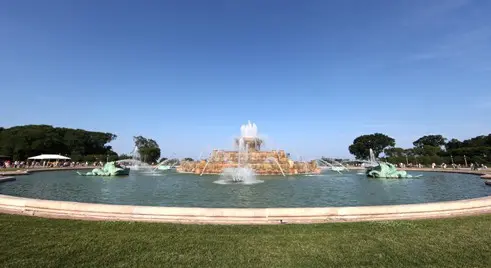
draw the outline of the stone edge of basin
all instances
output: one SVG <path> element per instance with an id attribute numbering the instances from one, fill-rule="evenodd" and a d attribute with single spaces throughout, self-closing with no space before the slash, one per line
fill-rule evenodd
<path id="1" fill-rule="evenodd" d="M 0 195 L 0 213 L 17 214 L 51 218 L 90 220 L 131 221 L 140 221 L 203 224 L 264 224 L 342 222 L 353 221 L 373 221 L 411 219 L 436 218 L 480 214 L 491 213 L 491 196 L 479 198 L 442 202 L 396 205 L 347 207 L 282 208 L 207 208 L 139 206 L 85 203 L 36 199 L 4 195 Z M 468 173 L 479 175 L 484 175 L 473 173 Z"/>

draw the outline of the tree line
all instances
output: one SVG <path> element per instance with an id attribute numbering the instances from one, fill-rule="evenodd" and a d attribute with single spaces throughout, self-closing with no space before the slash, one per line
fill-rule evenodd
<path id="1" fill-rule="evenodd" d="M 0 155 L 5 156 L 13 160 L 25 161 L 29 157 L 44 154 L 58 154 L 70 157 L 72 161 L 80 162 L 107 161 L 114 161 L 120 159 L 125 159 L 133 157 L 125 154 L 118 155 L 112 148 L 109 143 L 117 138 L 115 134 L 104 132 L 89 131 L 81 129 L 76 129 L 60 127 L 55 127 L 48 125 L 26 125 L 7 128 L 0 127 Z M 159 146 L 155 140 L 146 138 L 141 136 L 136 136 L 134 139 L 135 144 L 138 148 L 140 160 L 149 163 L 157 162 L 161 153 Z"/>
<path id="2" fill-rule="evenodd" d="M 358 159 L 368 160 L 371 148 L 378 159 L 383 152 L 382 159 L 391 163 L 418 164 L 429 165 L 433 163 L 439 164 L 443 163 L 450 164 L 452 163 L 464 165 L 470 165 L 471 163 L 486 164 L 491 163 L 491 134 L 478 136 L 461 141 L 457 139 L 453 138 L 449 140 L 442 135 L 426 135 L 414 141 L 412 148 L 405 148 L 397 147 L 395 139 L 379 132 L 373 134 L 358 136 L 349 147 L 349 151 Z"/>
<path id="3" fill-rule="evenodd" d="M 25 125 L 23 126 L 17 126 L 9 128 L 0 128 L 0 155 L 11 157 L 14 160 L 25 160 L 29 157 L 41 154 L 58 154 L 71 157 L 73 161 L 94 160 L 97 158 L 105 159 L 108 157 L 117 158 L 117 154 L 108 143 L 117 138 L 116 134 L 59 127 L 55 127 L 48 125 Z"/>

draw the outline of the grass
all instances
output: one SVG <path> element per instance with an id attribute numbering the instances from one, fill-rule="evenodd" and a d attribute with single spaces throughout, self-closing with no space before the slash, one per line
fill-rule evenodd
<path id="1" fill-rule="evenodd" d="M 194 267 L 402 267 L 488 267 L 491 262 L 491 215 L 435 220 L 321 224 L 307 225 L 241 226 L 191 225 L 121 222 L 96 222 L 46 219 L 31 217 L 0 214 L 1 246 L 0 267 Z"/>

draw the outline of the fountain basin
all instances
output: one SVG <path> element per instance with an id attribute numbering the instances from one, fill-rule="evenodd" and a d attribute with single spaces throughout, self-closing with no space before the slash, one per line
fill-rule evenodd
<path id="1" fill-rule="evenodd" d="M 261 183 L 246 185 L 237 184 L 219 185 L 215 183 L 221 176 L 207 175 L 183 174 L 172 171 L 151 171 L 130 171 L 130 175 L 116 180 L 104 177 L 92 177 L 78 176 L 75 171 L 36 172 L 26 176 L 20 176 L 14 181 L 0 184 L 0 194 L 31 198 L 107 204 L 132 205 L 223 208 L 227 207 L 244 208 L 305 207 L 322 207 L 394 205 L 449 201 L 483 197 L 491 195 L 491 187 L 485 186 L 478 175 L 434 172 L 408 171 L 413 175 L 423 175 L 422 177 L 402 179 L 378 179 L 368 178 L 363 174 L 359 174 L 355 171 L 342 174 L 331 172 L 315 175 L 299 175 L 282 177 L 274 176 L 260 176 Z"/>
<path id="2" fill-rule="evenodd" d="M 74 171 L 59 171 L 55 172 L 42 172 L 20 177 L 15 181 L 0 184 L 0 212 L 50 217 L 78 219 L 149 221 L 191 223 L 207 223 L 274 224 L 280 221 L 292 223 L 405 219 L 452 216 L 491 212 L 491 188 L 484 185 L 478 175 L 417 171 L 425 176 L 421 178 L 397 180 L 369 179 L 364 176 L 356 176 L 356 173 L 340 174 L 335 173 L 309 176 L 289 176 L 285 180 L 267 176 L 263 183 L 250 185 L 235 184 L 223 185 L 215 185 L 216 176 L 200 176 L 175 173 L 169 173 L 159 176 L 136 172 L 132 172 L 129 177 L 116 180 L 99 177 L 82 177 L 74 175 Z"/>

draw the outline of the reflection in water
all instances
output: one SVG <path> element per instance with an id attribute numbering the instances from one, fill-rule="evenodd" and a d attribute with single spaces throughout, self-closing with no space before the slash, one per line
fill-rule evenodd
<path id="1" fill-rule="evenodd" d="M 236 194 L 238 205 L 242 207 L 249 207 L 252 203 L 254 199 L 254 193 L 251 189 L 251 187 L 238 187 L 233 191 L 235 195 Z"/>
<path id="2" fill-rule="evenodd" d="M 263 181 L 257 179 L 255 174 L 253 170 L 251 168 L 245 167 L 241 167 L 237 168 L 225 168 L 217 181 L 213 182 L 219 184 L 246 184 L 244 185 L 262 183 Z"/>
<path id="3" fill-rule="evenodd" d="M 216 207 L 308 207 L 331 206 L 356 206 L 402 204 L 453 200 L 486 196 L 491 195 L 491 187 L 484 185 L 478 176 L 460 174 L 424 173 L 422 178 L 400 179 L 374 179 L 351 172 L 342 174 L 334 173 L 327 173 L 315 176 L 257 176 L 261 183 L 247 184 L 225 182 L 227 185 L 216 185 L 222 177 L 209 175 L 199 176 L 188 174 L 180 174 L 173 171 L 157 171 L 153 173 L 132 171 L 129 176 L 112 178 L 78 176 L 72 171 L 36 173 L 20 177 L 15 181 L 0 184 L 0 193 L 21 196 L 46 199 L 115 204 L 169 206 Z"/>
<path id="4" fill-rule="evenodd" d="M 255 179 L 255 180 L 237 181 L 236 181 L 225 179 L 222 178 L 222 179 L 217 180 L 213 182 L 213 183 L 225 185 L 229 184 L 246 185 L 251 185 L 261 183 L 265 182 L 264 181 Z"/>

